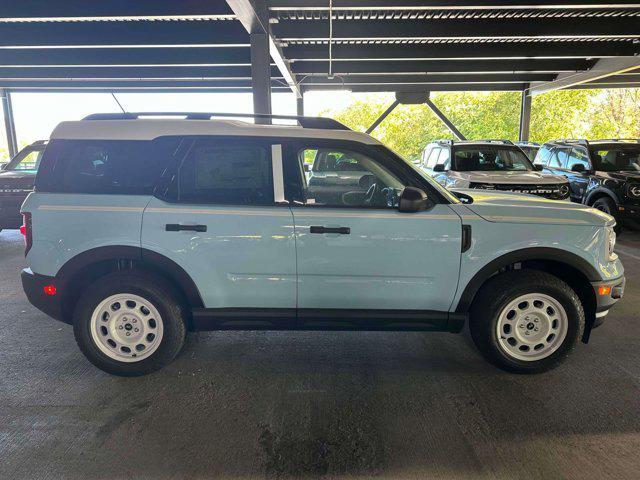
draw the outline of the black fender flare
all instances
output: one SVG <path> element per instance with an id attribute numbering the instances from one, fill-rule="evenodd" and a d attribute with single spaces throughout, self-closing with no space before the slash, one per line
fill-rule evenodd
<path id="1" fill-rule="evenodd" d="M 590 205 L 592 198 L 597 195 L 602 194 L 606 195 L 612 198 L 619 206 L 620 200 L 617 194 L 607 188 L 600 186 L 590 191 L 585 198 L 584 203 L 586 205 Z"/>
<path id="2" fill-rule="evenodd" d="M 478 291 L 485 282 L 496 272 L 503 268 L 518 262 L 539 260 L 544 261 L 553 261 L 567 264 L 579 271 L 591 282 L 601 281 L 602 280 L 596 268 L 583 258 L 574 253 L 559 249 L 547 247 L 533 247 L 513 251 L 503 255 L 491 261 L 482 267 L 472 278 L 466 286 L 457 305 L 455 313 L 467 313 Z"/>
<path id="3" fill-rule="evenodd" d="M 177 263 L 165 256 L 151 250 L 139 247 L 129 246 L 105 246 L 91 249 L 83 252 L 71 258 L 60 268 L 55 277 L 55 283 L 62 292 L 67 291 L 67 286 L 71 285 L 76 275 L 91 265 L 108 261 L 130 261 L 143 268 L 148 268 L 165 276 L 182 289 L 190 308 L 203 308 L 204 306 L 199 290 L 190 275 Z"/>

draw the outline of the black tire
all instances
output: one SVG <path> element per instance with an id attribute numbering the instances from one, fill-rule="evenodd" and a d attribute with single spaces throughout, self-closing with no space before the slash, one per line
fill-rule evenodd
<path id="1" fill-rule="evenodd" d="M 549 370 L 560 364 L 568 355 L 584 331 L 585 319 L 583 307 L 576 293 L 565 282 L 554 276 L 537 270 L 517 270 L 496 275 L 484 284 L 478 292 L 471 307 L 469 325 L 472 338 L 482 355 L 491 363 L 499 368 L 514 373 L 537 373 Z M 555 299 L 565 309 L 568 319 L 567 333 L 565 339 L 555 351 L 545 358 L 534 360 L 521 360 L 509 355 L 501 346 L 498 340 L 497 329 L 499 315 L 507 305 L 518 297 L 530 293 L 541 293 Z"/>
<path id="2" fill-rule="evenodd" d="M 618 235 L 621 232 L 622 226 L 621 222 L 618 216 L 618 211 L 617 206 L 615 202 L 611 197 L 606 196 L 599 198 L 594 202 L 592 206 L 597 209 L 606 213 L 616 219 L 616 225 L 614 229 Z"/>
<path id="3" fill-rule="evenodd" d="M 95 366 L 108 373 L 120 376 L 140 376 L 156 371 L 171 362 L 183 347 L 186 333 L 186 319 L 185 310 L 169 283 L 162 278 L 143 272 L 132 271 L 124 273 L 112 273 L 100 278 L 83 291 L 74 311 L 73 323 L 75 339 L 82 352 Z M 121 361 L 111 358 L 101 351 L 91 336 L 91 317 L 96 307 L 107 297 L 120 293 L 133 294 L 144 298 L 154 306 L 162 318 L 163 333 L 158 347 L 152 354 L 142 360 L 131 362 Z"/>

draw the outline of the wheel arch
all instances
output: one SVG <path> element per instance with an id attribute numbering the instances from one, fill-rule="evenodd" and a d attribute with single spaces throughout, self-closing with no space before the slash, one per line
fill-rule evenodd
<path id="1" fill-rule="evenodd" d="M 596 297 L 591 283 L 602 280 L 596 268 L 583 258 L 574 253 L 559 249 L 544 247 L 536 247 L 513 251 L 499 257 L 486 264 L 474 275 L 465 288 L 456 307 L 456 314 L 465 314 L 469 312 L 478 292 L 485 283 L 495 275 L 505 271 L 521 269 L 533 269 L 547 272 L 556 276 L 572 287 L 582 302 L 585 310 L 586 324 L 584 339 L 588 339 L 588 334 L 595 319 Z M 457 326 L 460 330 L 463 325 Z"/>
<path id="2" fill-rule="evenodd" d="M 69 323 L 75 306 L 84 288 L 104 275 L 117 271 L 140 270 L 161 276 L 169 281 L 190 308 L 200 308 L 204 306 L 200 293 L 194 281 L 182 267 L 172 260 L 156 252 L 139 247 L 127 246 L 105 246 L 88 250 L 68 260 L 60 269 L 55 277 L 55 283 L 62 295 L 61 299 L 63 319 Z"/>
<path id="3" fill-rule="evenodd" d="M 585 200 L 585 204 L 589 206 L 593 205 L 597 199 L 604 197 L 610 197 L 616 204 L 620 203 L 619 197 L 612 191 L 606 188 L 602 187 L 598 187 L 589 192 Z"/>

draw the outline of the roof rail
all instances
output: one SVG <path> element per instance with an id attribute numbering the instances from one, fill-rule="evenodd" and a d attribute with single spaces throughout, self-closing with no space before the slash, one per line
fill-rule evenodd
<path id="1" fill-rule="evenodd" d="M 439 139 L 431 142 L 432 143 L 448 144 L 452 145 L 454 144 L 454 140 L 452 139 Z"/>
<path id="2" fill-rule="evenodd" d="M 101 113 L 88 115 L 82 120 L 134 120 L 143 117 L 182 117 L 186 120 L 210 120 L 214 117 L 243 118 L 255 118 L 285 120 L 295 120 L 303 128 L 342 130 L 352 130 L 343 124 L 331 118 L 285 115 L 245 113 L 199 112 L 128 112 L 124 113 Z"/>
<path id="3" fill-rule="evenodd" d="M 538 146 L 542 145 L 538 142 L 530 141 L 516 141 L 515 144 L 519 146 Z"/>
<path id="4" fill-rule="evenodd" d="M 602 139 L 592 140 L 592 142 L 599 142 L 603 141 L 612 142 L 633 142 L 640 143 L 640 138 L 613 138 L 609 139 Z"/>
<path id="5" fill-rule="evenodd" d="M 506 139 L 480 139 L 476 140 L 470 140 L 470 142 L 480 142 L 495 143 L 499 143 L 507 145 L 515 145 L 513 141 Z"/>
<path id="6" fill-rule="evenodd" d="M 589 146 L 589 141 L 585 139 L 561 139 L 554 141 L 557 142 L 564 143 L 577 144 L 585 146 Z"/>

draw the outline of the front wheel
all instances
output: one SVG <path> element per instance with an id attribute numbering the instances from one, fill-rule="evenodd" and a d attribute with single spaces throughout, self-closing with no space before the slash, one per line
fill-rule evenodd
<path id="1" fill-rule="evenodd" d="M 116 273 L 100 278 L 82 293 L 74 312 L 74 334 L 81 351 L 93 364 L 107 373 L 123 376 L 135 376 L 147 374 L 159 369 L 173 360 L 184 344 L 186 329 L 183 308 L 173 294 L 171 287 L 162 279 L 141 273 Z"/>
<path id="2" fill-rule="evenodd" d="M 562 280 L 544 272 L 529 270 L 519 270 L 496 275 L 480 289 L 471 308 L 470 329 L 474 342 L 482 354 L 488 361 L 502 369 L 516 373 L 537 373 L 553 368 L 566 358 L 583 332 L 585 320 L 583 307 L 576 293 Z"/>

